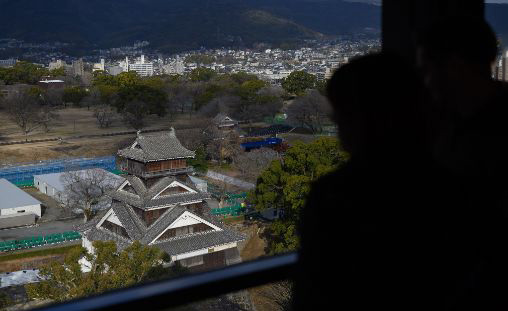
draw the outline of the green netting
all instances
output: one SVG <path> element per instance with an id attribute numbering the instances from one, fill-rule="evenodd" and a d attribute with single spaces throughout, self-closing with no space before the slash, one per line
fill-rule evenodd
<path id="1" fill-rule="evenodd" d="M 16 186 L 21 188 L 28 187 L 33 187 L 34 185 L 33 181 L 29 182 L 18 182 L 14 183 Z"/>
<path id="2" fill-rule="evenodd" d="M 127 172 L 117 169 L 113 169 L 115 170 L 111 170 L 111 172 L 117 175 L 126 175 L 127 173 Z"/>
<path id="3" fill-rule="evenodd" d="M 9 251 L 29 248 L 42 246 L 48 244 L 60 243 L 62 242 L 76 240 L 81 238 L 81 234 L 76 231 L 67 231 L 69 232 L 51 234 L 44 236 L 34 236 L 27 238 L 19 239 L 15 240 L 11 240 L 0 242 L 0 251 Z"/>

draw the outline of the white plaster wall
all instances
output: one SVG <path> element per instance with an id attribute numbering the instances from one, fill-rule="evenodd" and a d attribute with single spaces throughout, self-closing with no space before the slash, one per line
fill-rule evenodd
<path id="1" fill-rule="evenodd" d="M 84 236 L 82 236 L 82 245 L 89 253 L 94 254 L 94 249 L 91 241 L 90 241 Z"/>
<path id="2" fill-rule="evenodd" d="M 208 254 L 208 248 L 204 249 L 203 249 L 187 253 L 171 256 L 172 261 L 175 261 L 184 259 L 201 255 Z M 237 246 L 237 242 L 232 242 L 234 243 L 230 243 L 215 247 L 213 247 L 213 252 L 221 251 L 227 249 L 232 248 Z"/>
<path id="3" fill-rule="evenodd" d="M 123 226 L 118 218 L 114 212 L 105 220 L 107 220 L 113 223 L 122 227 L 123 227 Z"/>
<path id="4" fill-rule="evenodd" d="M 37 215 L 37 217 L 41 217 L 41 208 L 40 204 L 35 204 L 37 205 L 31 205 L 19 207 L 3 209 L 1 211 L 1 215 L 7 215 L 18 214 L 18 211 L 24 210 L 26 214 L 27 213 L 33 213 Z"/>
<path id="5" fill-rule="evenodd" d="M 187 226 L 202 223 L 190 215 L 185 213 L 179 219 L 172 224 L 169 228 L 170 229 Z"/>

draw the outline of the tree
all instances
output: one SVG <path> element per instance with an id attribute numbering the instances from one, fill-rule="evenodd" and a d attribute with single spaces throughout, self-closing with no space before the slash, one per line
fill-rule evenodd
<path id="1" fill-rule="evenodd" d="M 304 94 L 306 90 L 310 89 L 315 88 L 317 80 L 315 76 L 304 71 L 294 71 L 286 78 L 284 78 L 281 84 L 285 91 L 291 94 L 294 94 L 298 96 Z"/>
<path id="2" fill-rule="evenodd" d="M 311 90 L 304 95 L 296 99 L 290 105 L 287 110 L 289 121 L 296 125 L 309 129 L 313 134 L 322 133 L 324 122 L 328 119 L 331 113 L 331 109 L 330 105 L 325 97 L 315 90 Z"/>
<path id="3" fill-rule="evenodd" d="M 320 177 L 334 170 L 347 161 L 347 154 L 341 151 L 337 139 L 329 137 L 322 137 L 308 144 L 297 142 L 289 148 L 283 157 L 279 160 L 272 161 L 269 167 L 258 177 L 255 189 L 249 193 L 248 201 L 255 205 L 255 209 L 262 210 L 269 208 L 275 208 L 280 210 L 283 216 L 271 225 L 268 231 L 270 253 L 277 253 L 297 249 L 299 242 L 296 233 L 296 227 L 306 198 L 309 193 L 311 184 Z"/>
<path id="4" fill-rule="evenodd" d="M 94 110 L 94 116 L 97 120 L 98 124 L 100 128 L 109 128 L 111 125 L 114 119 L 115 115 L 115 113 L 111 107 L 106 105 L 99 105 L 101 106 L 97 106 Z"/>
<path id="5" fill-rule="evenodd" d="M 7 84 L 23 83 L 30 84 L 35 84 L 40 81 L 42 77 L 49 75 L 49 71 L 45 68 L 39 65 L 24 61 L 19 61 L 11 68 L 2 68 L 0 71 L 0 80 L 2 80 Z"/>
<path id="6" fill-rule="evenodd" d="M 54 121 L 59 119 L 59 115 L 55 113 L 53 109 L 50 107 L 45 106 L 40 108 L 38 116 L 38 121 L 42 128 L 45 132 L 49 132 L 54 122 Z"/>
<path id="7" fill-rule="evenodd" d="M 62 105 L 63 103 L 63 99 L 62 101 L 63 95 L 63 91 L 62 89 L 54 88 L 56 89 L 51 88 L 46 90 L 46 91 L 42 93 L 42 103 L 45 105 L 53 107 Z"/>
<path id="8" fill-rule="evenodd" d="M 63 200 L 65 205 L 70 208 L 76 208 L 82 210 L 84 215 L 84 222 L 86 223 L 92 214 L 92 210 L 93 206 L 103 205 L 107 205 L 109 201 L 106 196 L 106 194 L 114 190 L 118 185 L 118 179 L 110 173 L 101 169 L 87 169 L 89 170 L 68 171 L 61 175 L 61 180 L 64 187 L 63 196 L 64 196 Z"/>
<path id="9" fill-rule="evenodd" d="M 118 96 L 114 104 L 119 112 L 123 112 L 126 108 L 126 105 L 131 102 L 138 101 L 144 103 L 144 107 L 147 111 L 147 114 L 155 114 L 159 116 L 164 116 L 166 113 L 167 102 L 168 100 L 167 95 L 164 91 L 157 89 L 151 87 L 146 85 L 137 85 L 124 86 L 120 88 L 118 92 Z"/>
<path id="10" fill-rule="evenodd" d="M 114 241 L 95 241 L 93 243 L 94 253 L 88 253 L 84 248 L 80 247 L 72 250 L 66 257 L 63 264 L 54 261 L 40 269 L 41 282 L 25 285 L 29 298 L 44 300 L 48 299 L 59 302 L 102 293 L 106 291 L 129 286 L 166 277 L 172 277 L 186 273 L 186 270 L 177 265 L 173 268 L 163 268 L 162 263 L 168 258 L 159 248 L 143 245 L 137 241 L 119 252 Z M 84 274 L 78 261 L 84 257 L 90 264 L 90 272 Z"/>
<path id="11" fill-rule="evenodd" d="M 141 130 L 144 126 L 144 120 L 147 115 L 147 109 L 145 103 L 141 101 L 129 101 L 124 107 L 123 111 L 121 112 L 122 118 L 125 124 L 131 127 L 136 130 Z"/>
<path id="12" fill-rule="evenodd" d="M 76 105 L 76 106 L 80 106 L 81 102 L 88 94 L 86 90 L 80 87 L 76 86 L 71 86 L 73 87 L 68 87 L 64 89 L 63 94 L 62 100 L 66 103 L 72 103 Z"/>
<path id="13" fill-rule="evenodd" d="M 272 161 L 278 158 L 278 154 L 274 150 L 266 148 L 252 150 L 249 152 L 242 152 L 237 154 L 233 159 L 233 163 L 236 168 L 242 173 L 242 177 L 247 180 L 251 181 L 255 181 L 262 171 L 268 168 Z"/>
<path id="14" fill-rule="evenodd" d="M 226 160 L 232 160 L 237 153 L 242 152 L 240 145 L 238 137 L 235 132 L 224 132 L 218 129 L 216 125 L 211 123 L 203 132 L 203 145 L 206 149 L 207 154 L 208 158 L 218 161 L 220 165 Z"/>
<path id="15" fill-rule="evenodd" d="M 207 68 L 201 67 L 192 70 L 189 75 L 189 79 L 194 82 L 202 81 L 207 82 L 205 81 L 209 81 L 217 75 L 217 74 L 214 70 Z"/>
<path id="16" fill-rule="evenodd" d="M 205 148 L 202 146 L 197 149 L 195 153 L 196 153 L 195 158 L 188 160 L 188 164 L 193 167 L 196 172 L 203 174 L 207 172 L 208 168 L 208 163 L 206 159 L 206 152 Z"/>
<path id="17" fill-rule="evenodd" d="M 35 98 L 27 93 L 21 93 L 17 94 L 13 94 L 6 99 L 5 107 L 8 116 L 22 131 L 25 136 L 25 140 L 28 141 L 28 134 L 41 127 L 43 121 L 47 123 L 53 120 L 47 118 L 52 115 L 43 113 L 41 107 Z"/>

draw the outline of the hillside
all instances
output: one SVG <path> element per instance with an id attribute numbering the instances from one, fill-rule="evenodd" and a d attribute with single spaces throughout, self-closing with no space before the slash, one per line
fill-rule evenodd
<path id="1" fill-rule="evenodd" d="M 152 47 L 167 51 L 174 51 L 197 48 L 201 46 L 213 47 L 218 46 L 242 46 L 262 42 L 276 45 L 308 39 L 320 38 L 324 34 L 336 34 L 357 31 L 366 28 L 379 28 L 379 7 L 362 4 L 348 3 L 337 0 L 312 1 L 308 0 L 121 0 L 116 0 L 0 0 L 0 33 L 2 38 L 16 38 L 31 42 L 49 42 L 56 41 L 73 43 L 77 47 L 109 47 L 129 45 L 138 40 L 150 40 Z"/>
<path id="2" fill-rule="evenodd" d="M 379 32 L 381 23 L 381 7 L 378 0 L 363 0 L 355 2 L 336 0 L 87 0 L 0 0 L 0 37 L 21 39 L 30 42 L 52 42 L 56 41 L 73 43 L 71 50 L 76 51 L 99 47 L 104 48 L 130 45 L 136 41 L 151 41 L 151 47 L 166 52 L 172 52 L 198 48 L 202 46 L 209 47 L 232 46 L 236 47 L 249 46 L 261 42 L 279 46 L 304 40 L 362 31 Z M 508 35 L 508 4 L 486 4 L 486 15 L 493 26 L 505 39 Z"/>

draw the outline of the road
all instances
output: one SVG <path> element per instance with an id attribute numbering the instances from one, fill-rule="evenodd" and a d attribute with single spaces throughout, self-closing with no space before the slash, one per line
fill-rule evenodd
<path id="1" fill-rule="evenodd" d="M 61 233 L 66 231 L 70 231 L 74 230 L 74 226 L 81 224 L 83 221 L 83 217 L 73 219 L 47 222 L 42 223 L 37 226 L 29 227 L 16 228 L 0 230 L 0 241 L 16 239 L 24 238 L 41 235 L 46 235 L 56 233 Z"/>

